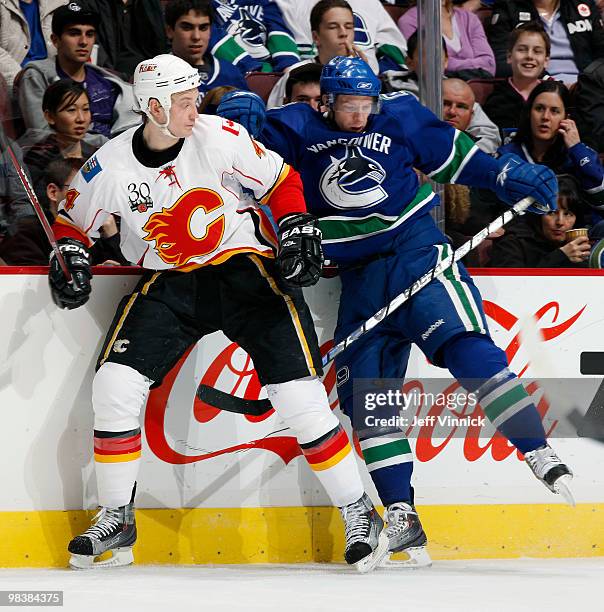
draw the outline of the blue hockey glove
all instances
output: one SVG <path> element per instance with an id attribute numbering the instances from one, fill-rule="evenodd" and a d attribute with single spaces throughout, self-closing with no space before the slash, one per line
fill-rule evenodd
<path id="1" fill-rule="evenodd" d="M 266 107 L 264 101 L 256 93 L 245 91 L 233 91 L 225 94 L 221 100 L 216 110 L 216 114 L 221 117 L 234 121 L 244 126 L 252 137 L 256 139 L 262 130 L 266 120 Z"/>
<path id="2" fill-rule="evenodd" d="M 515 154 L 505 154 L 499 160 L 499 170 L 496 178 L 495 193 L 499 199 L 511 205 L 528 196 L 534 198 L 535 202 L 527 210 L 534 213 L 543 214 L 556 210 L 558 187 L 556 177 L 552 170 L 545 166 L 525 162 Z"/>
<path id="3" fill-rule="evenodd" d="M 276 260 L 276 265 L 279 272 L 286 284 L 296 287 L 310 286 L 316 284 L 320 277 L 324 259 L 321 244 L 322 233 L 318 226 L 316 218 L 306 213 L 296 213 L 281 219 L 279 223 L 279 248 Z"/>

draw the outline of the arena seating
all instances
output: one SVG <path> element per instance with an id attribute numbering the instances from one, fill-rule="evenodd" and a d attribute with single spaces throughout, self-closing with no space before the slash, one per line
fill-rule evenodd
<path id="1" fill-rule="evenodd" d="M 271 91 L 274 86 L 281 77 L 283 73 L 278 73 L 250 72 L 245 77 L 248 86 L 250 90 L 258 94 L 265 102 L 267 101 Z"/>

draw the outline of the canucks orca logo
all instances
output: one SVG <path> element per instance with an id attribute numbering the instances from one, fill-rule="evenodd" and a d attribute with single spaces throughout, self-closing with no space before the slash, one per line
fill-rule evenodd
<path id="1" fill-rule="evenodd" d="M 365 21 L 362 16 L 356 13 L 353 13 L 354 19 L 354 41 L 358 46 L 365 47 L 372 47 L 373 43 L 372 38 L 368 29 Z"/>
<path id="2" fill-rule="evenodd" d="M 323 196 L 331 205 L 340 209 L 363 208 L 375 206 L 387 198 L 387 194 L 381 185 L 387 174 L 379 163 L 364 155 L 358 146 L 347 147 L 345 158 L 341 159 L 331 157 L 332 163 L 325 170 L 320 181 L 320 189 Z"/>
<path id="3" fill-rule="evenodd" d="M 242 8 L 239 10 L 240 18 L 237 24 L 237 28 L 233 35 L 239 35 L 244 42 L 252 47 L 256 46 L 260 47 L 265 45 L 267 37 L 267 30 L 264 24 L 253 16 L 249 11 Z"/>

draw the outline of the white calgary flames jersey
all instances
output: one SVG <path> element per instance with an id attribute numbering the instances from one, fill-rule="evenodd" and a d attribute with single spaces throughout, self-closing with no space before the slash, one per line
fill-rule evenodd
<path id="1" fill-rule="evenodd" d="M 123 254 L 128 260 L 145 268 L 158 270 L 176 268 L 184 271 L 205 264 L 218 264 L 239 251 L 271 254 L 275 241 L 269 220 L 256 208 L 250 213 L 250 198 L 243 198 L 245 188 L 262 204 L 275 187 L 288 175 L 290 168 L 279 155 L 266 149 L 251 139 L 246 129 L 234 122 L 213 116 L 202 115 L 198 119 L 191 136 L 185 139 L 182 147 L 176 158 L 160 167 L 145 167 L 133 153 L 133 135 L 137 128 L 130 129 L 101 147 L 76 175 L 61 205 L 55 226 L 58 234 L 72 234 L 71 227 L 93 239 L 99 236 L 99 228 L 111 213 L 121 217 L 120 243 Z"/>

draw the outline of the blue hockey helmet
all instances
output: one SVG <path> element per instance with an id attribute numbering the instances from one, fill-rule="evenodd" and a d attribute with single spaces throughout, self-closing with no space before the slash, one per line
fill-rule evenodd
<path id="1" fill-rule="evenodd" d="M 261 97 L 252 92 L 246 91 L 233 91 L 225 94 L 222 98 L 216 110 L 217 115 L 236 122 L 244 126 L 253 138 L 257 138 L 262 130 L 266 120 L 266 107 L 264 102 Z"/>
<path id="2" fill-rule="evenodd" d="M 330 108 L 339 94 L 361 96 L 366 96 L 378 98 L 381 88 L 381 82 L 367 63 L 359 57 L 352 57 L 336 56 L 323 66 L 320 81 L 321 92 L 327 95 Z"/>

